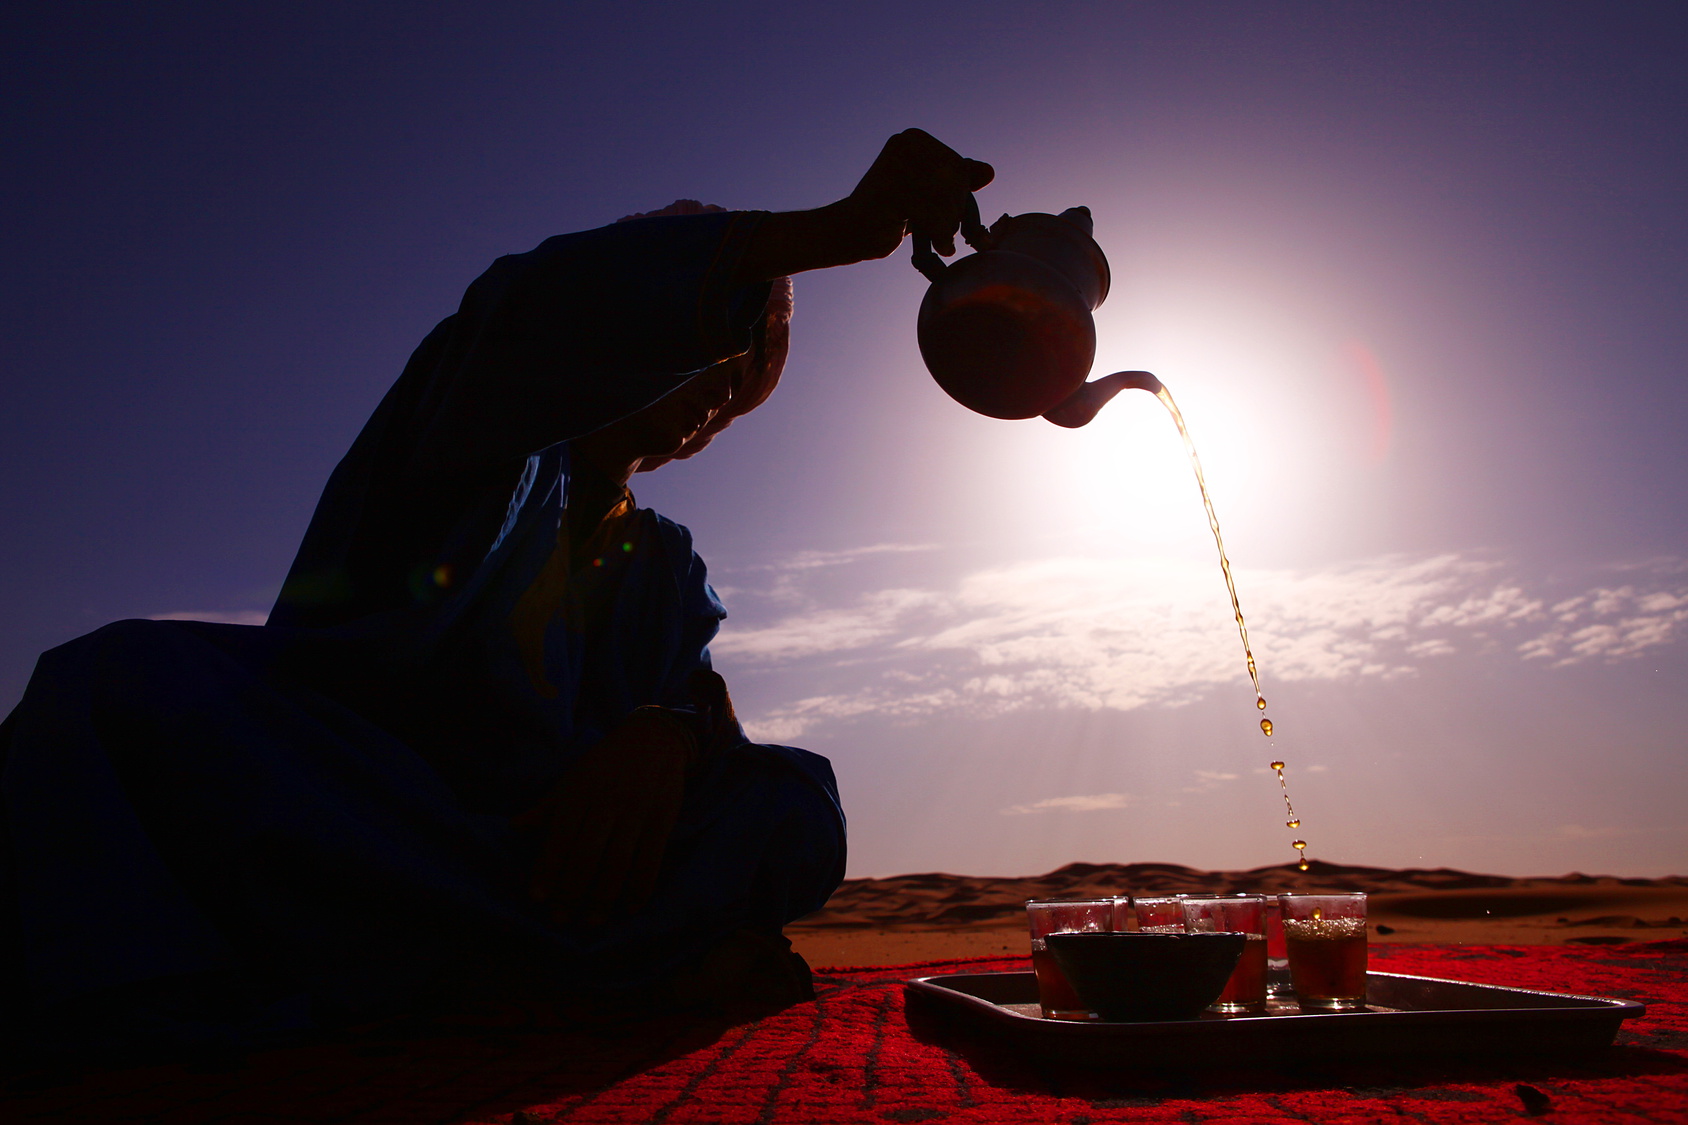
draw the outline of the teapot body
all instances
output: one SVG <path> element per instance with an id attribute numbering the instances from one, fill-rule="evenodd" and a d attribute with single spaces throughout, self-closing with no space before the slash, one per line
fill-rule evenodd
<path id="1" fill-rule="evenodd" d="M 1095 330 L 1092 312 L 1107 296 L 1110 276 L 1106 258 L 1091 236 L 1090 212 L 1081 206 L 1058 215 L 1035 213 L 1003 217 L 992 226 L 981 250 L 948 266 L 926 271 L 933 279 L 919 312 L 918 335 L 922 357 L 935 380 L 952 398 L 976 412 L 1001 419 L 1023 419 L 1045 414 L 1071 397 L 1085 381 L 1095 357 Z"/>

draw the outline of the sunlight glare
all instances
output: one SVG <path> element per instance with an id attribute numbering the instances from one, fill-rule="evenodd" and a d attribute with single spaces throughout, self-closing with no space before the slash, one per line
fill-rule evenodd
<path id="1" fill-rule="evenodd" d="M 1108 406 L 1090 425 L 1072 433 L 1066 443 L 1063 476 L 1072 481 L 1073 500 L 1081 507 L 1085 528 L 1113 543 L 1167 547 L 1206 532 L 1205 518 L 1189 502 L 1195 482 L 1181 441 L 1163 405 L 1145 393 L 1129 390 Z"/>
<path id="2" fill-rule="evenodd" d="M 1282 292 L 1263 297 L 1256 286 L 1221 287 L 1210 277 L 1116 294 L 1097 314 L 1098 352 L 1091 379 L 1119 370 L 1152 370 L 1173 394 L 1190 428 L 1234 560 L 1256 565 L 1269 553 L 1292 553 L 1296 543 L 1323 535 L 1355 473 L 1369 465 L 1373 423 L 1354 406 L 1374 413 L 1371 403 L 1350 402 L 1351 374 L 1337 382 L 1334 361 L 1344 358 L 1342 337 L 1320 322 L 1319 311 Z M 992 469 L 1006 481 L 1025 529 L 1020 541 L 1028 549 L 1113 555 L 1149 553 L 1189 560 L 1211 557 L 1214 549 L 1189 459 L 1170 416 L 1161 403 L 1142 391 L 1126 390 L 1109 403 L 1088 426 L 1071 431 L 1032 421 L 1011 423 Z"/>

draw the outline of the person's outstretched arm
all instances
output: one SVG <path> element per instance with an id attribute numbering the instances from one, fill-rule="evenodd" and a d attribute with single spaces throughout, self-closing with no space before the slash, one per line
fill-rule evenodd
<path id="1" fill-rule="evenodd" d="M 890 138 L 864 177 L 848 197 L 815 210 L 769 214 L 750 240 L 735 276 L 743 284 L 883 257 L 893 252 L 911 232 L 930 239 L 940 255 L 955 254 L 954 238 L 962 218 L 966 196 L 988 185 L 995 176 L 991 165 L 963 157 L 922 130 L 909 129 Z"/>
<path id="2" fill-rule="evenodd" d="M 817 210 L 776 214 L 740 212 L 649 218 L 551 238 L 530 252 L 501 258 L 469 288 L 459 309 L 424 340 L 328 484 L 271 618 L 273 624 L 324 625 L 409 603 L 409 574 L 433 570 L 443 543 L 486 493 L 513 488 L 525 458 L 541 449 L 594 432 L 668 395 L 698 371 L 749 350 L 772 278 L 889 255 L 911 229 L 950 253 L 968 193 L 991 181 L 990 166 L 961 157 L 924 132 L 910 129 L 891 138 L 855 189 L 845 198 Z"/>
<path id="3" fill-rule="evenodd" d="M 549 239 L 532 252 L 502 258 L 473 285 L 441 338 L 423 346 L 405 374 L 426 384 L 417 397 L 410 470 L 437 476 L 531 452 L 596 430 L 666 395 L 698 370 L 747 350 L 769 283 L 773 278 L 885 256 L 912 230 L 930 238 L 939 251 L 950 254 L 968 193 L 991 181 L 991 166 L 962 157 L 920 129 L 892 136 L 851 194 L 812 212 L 742 212 L 650 218 Z"/>

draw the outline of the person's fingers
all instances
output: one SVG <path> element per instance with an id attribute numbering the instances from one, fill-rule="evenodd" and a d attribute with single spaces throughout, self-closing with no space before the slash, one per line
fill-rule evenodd
<path id="1" fill-rule="evenodd" d="M 665 786 L 655 797 L 647 812 L 637 844 L 629 858 L 620 899 L 627 910 L 637 910 L 648 902 L 653 891 L 675 826 L 678 821 L 683 795 L 683 786 L 677 782 Z"/>
<path id="2" fill-rule="evenodd" d="M 953 197 L 940 197 L 924 201 L 925 205 L 911 224 L 915 233 L 928 239 L 937 253 L 947 257 L 956 253 L 955 237 L 960 225 L 962 209 Z"/>
<path id="3" fill-rule="evenodd" d="M 692 736 L 657 708 L 637 710 L 601 743 L 563 781 L 556 796 L 547 800 L 543 818 L 535 810 L 521 815 L 522 824 L 540 826 L 544 832 L 530 878 L 529 892 L 535 901 L 554 904 L 554 916 L 599 919 L 630 897 L 640 902 L 648 898 L 679 813 Z"/>
<path id="4" fill-rule="evenodd" d="M 904 142 L 899 148 L 907 163 L 920 165 L 925 173 L 921 178 L 934 181 L 934 185 L 944 196 L 952 196 L 959 191 L 976 192 L 994 181 L 994 168 L 988 163 L 964 157 L 947 145 L 919 129 L 910 129 L 897 136 Z"/>
<path id="5" fill-rule="evenodd" d="M 539 844 L 528 876 L 529 884 L 528 893 L 531 900 L 537 902 L 542 901 L 548 896 L 555 873 L 555 869 L 562 846 L 557 837 L 554 810 L 548 810 L 544 816 L 535 816 L 540 811 L 536 809 L 524 816 L 531 819 L 529 827 L 537 826 L 540 832 Z"/>
<path id="6" fill-rule="evenodd" d="M 511 825 L 520 832 L 527 832 L 543 827 L 548 821 L 555 809 L 559 799 L 556 793 L 547 796 L 530 809 L 511 818 Z"/>
<path id="7" fill-rule="evenodd" d="M 909 128 L 890 137 L 852 195 L 872 232 L 871 245 L 862 251 L 866 257 L 881 257 L 893 251 L 908 232 L 927 240 L 938 254 L 947 257 L 956 254 L 955 236 L 960 226 L 966 196 L 993 181 L 994 169 L 987 163 L 966 158 L 922 129 Z"/>
<path id="8" fill-rule="evenodd" d="M 627 857 L 627 864 L 620 889 L 620 903 L 628 911 L 636 911 L 648 903 L 654 890 L 671 831 L 672 826 L 646 825 Z"/>
<path id="9" fill-rule="evenodd" d="M 563 850 L 554 840 L 554 834 L 548 833 L 534 862 L 529 875 L 529 899 L 536 903 L 548 901 L 552 898 Z"/>
<path id="10" fill-rule="evenodd" d="M 956 251 L 955 238 L 965 212 L 965 196 L 989 184 L 994 178 L 994 170 L 989 164 L 963 157 L 948 146 L 919 130 L 908 130 L 908 148 L 920 166 L 910 177 L 913 200 L 911 228 L 929 241 L 941 256 L 952 256 Z"/>
<path id="11" fill-rule="evenodd" d="M 529 895 L 534 902 L 542 902 L 553 898 L 559 879 L 563 877 L 563 865 L 571 850 L 568 834 L 554 821 L 548 826 L 530 875 Z"/>
<path id="12" fill-rule="evenodd" d="M 940 160 L 947 156 L 959 159 L 958 153 L 926 131 L 912 126 L 891 138 L 899 144 L 899 150 L 917 158 L 928 160 Z"/>
<path id="13" fill-rule="evenodd" d="M 588 811 L 577 806 L 560 808 L 535 869 L 533 895 L 537 901 L 556 900 L 576 903 L 587 893 L 602 862 L 602 858 L 620 818 L 618 809 L 612 803 L 599 805 Z"/>
<path id="14" fill-rule="evenodd" d="M 606 837 L 596 863 L 578 897 L 578 914 L 594 925 L 601 924 L 625 908 L 625 892 L 630 870 L 634 868 L 646 829 L 642 817 L 629 817 L 620 820 Z"/>
<path id="15" fill-rule="evenodd" d="M 866 178 L 875 188 L 886 188 L 900 192 L 952 194 L 957 190 L 976 190 L 992 181 L 995 172 L 990 165 L 964 157 L 923 130 L 910 128 L 889 138 L 871 167 Z"/>
<path id="16" fill-rule="evenodd" d="M 938 142 L 932 136 L 919 128 L 908 128 L 889 138 L 882 152 L 888 155 L 896 162 L 905 165 L 912 160 L 918 159 L 923 151 L 929 151 L 929 146 Z"/>

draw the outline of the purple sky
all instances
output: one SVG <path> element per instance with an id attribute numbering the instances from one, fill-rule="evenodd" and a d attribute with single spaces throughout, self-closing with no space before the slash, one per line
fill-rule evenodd
<path id="1" fill-rule="evenodd" d="M 17 701 L 37 652 L 117 618 L 184 614 L 236 620 L 267 610 L 327 475 L 415 345 L 494 256 L 683 196 L 767 210 L 818 206 L 847 192 L 888 134 L 914 124 L 998 168 L 985 215 L 1089 205 L 1115 278 L 1099 320 L 1099 370 L 1154 369 L 1180 399 L 1207 464 L 1280 737 L 1261 738 L 1196 491 L 1169 423 L 1147 395 L 1120 399 L 1084 432 L 968 415 L 923 374 L 912 329 L 924 281 L 898 256 L 798 280 L 793 356 L 779 394 L 701 457 L 634 482 L 641 501 L 690 525 L 732 614 L 716 652 L 752 732 L 832 756 L 852 821 L 852 874 L 1037 872 L 1074 859 L 1245 867 L 1291 856 L 1266 760 L 1285 757 L 1312 855 L 1340 862 L 1460 866 L 1520 874 L 1688 872 L 1688 439 L 1688 18 L 1680 4 L 1028 4 L 775 5 L 38 5 L 13 21 L 0 60 L 5 278 L 0 426 L 0 709 Z"/>

